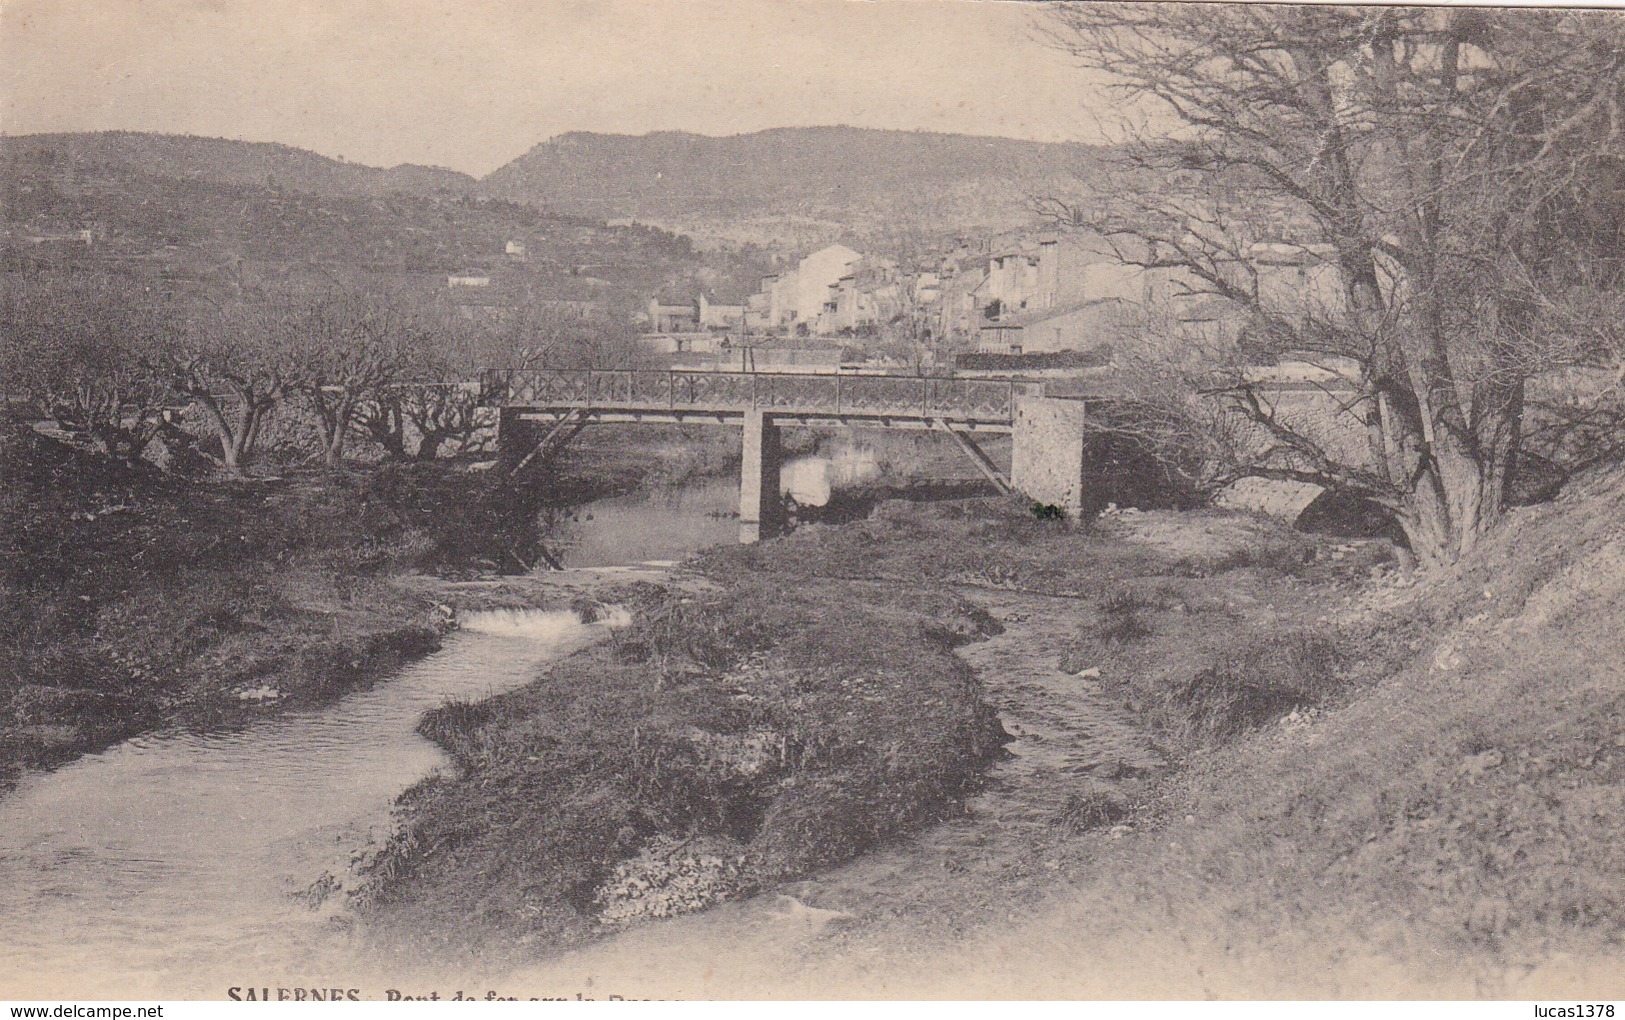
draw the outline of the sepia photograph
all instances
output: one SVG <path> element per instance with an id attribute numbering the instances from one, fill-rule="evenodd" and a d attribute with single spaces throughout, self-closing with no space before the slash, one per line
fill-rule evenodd
<path id="1" fill-rule="evenodd" d="M 1536 1000 L 1604 1019 L 1625 996 L 1625 10 L 1617 7 L 1054 0 L 0 0 L 0 1001 L 311 1002 L 630 1000 Z"/>

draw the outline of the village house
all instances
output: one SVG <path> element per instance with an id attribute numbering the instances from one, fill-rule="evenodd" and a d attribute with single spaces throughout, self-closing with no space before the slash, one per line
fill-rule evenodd
<path id="1" fill-rule="evenodd" d="M 939 274 L 938 295 L 934 307 L 926 309 L 926 319 L 931 325 L 931 335 L 943 340 L 951 341 L 974 337 L 981 315 L 976 303 L 976 295 L 986 279 L 986 267 L 984 263 L 960 259 L 946 261 Z"/>
<path id="2" fill-rule="evenodd" d="M 650 299 L 647 312 L 648 331 L 655 334 L 708 332 L 713 331 L 745 331 L 748 305 L 744 303 L 719 301 L 705 291 L 700 291 L 692 301 Z"/>
<path id="3" fill-rule="evenodd" d="M 715 301 L 703 291 L 697 297 L 698 320 L 701 328 L 708 330 L 743 330 L 747 304 Z"/>
<path id="4" fill-rule="evenodd" d="M 1341 275 L 1333 260 L 1334 252 L 1330 244 L 1300 245 L 1278 242 L 1253 244 L 1249 252 L 1251 265 L 1256 275 L 1260 297 L 1270 307 L 1301 325 L 1312 319 L 1324 320 L 1334 316 L 1343 308 L 1344 299 Z"/>
<path id="5" fill-rule="evenodd" d="M 796 271 L 795 313 L 797 322 L 808 324 L 809 331 L 816 331 L 816 324 L 829 302 L 831 290 L 861 257 L 860 253 L 843 245 L 835 244 L 816 251 L 801 260 Z"/>
<path id="6" fill-rule="evenodd" d="M 888 323 L 907 312 L 909 291 L 894 261 L 872 257 L 864 257 L 854 264 L 851 272 L 844 275 L 830 287 L 830 293 L 814 332 L 822 335 L 859 333 Z"/>
<path id="7" fill-rule="evenodd" d="M 1009 354 L 1029 354 L 1088 351 L 1112 343 L 1137 316 L 1140 305 L 1115 297 L 1105 297 L 1064 306 L 1004 317 L 997 321 L 984 323 L 979 331 L 977 350 L 982 353 Z"/>
<path id="8" fill-rule="evenodd" d="M 1048 236 L 1005 246 L 990 253 L 985 276 L 970 295 L 979 315 L 975 326 L 978 351 L 986 353 L 1015 354 L 1026 352 L 1050 352 L 1093 349 L 1101 343 L 1101 335 L 1121 318 L 1121 302 L 1131 299 L 1118 276 L 1126 269 L 1106 240 L 1091 232 L 1073 232 L 1062 237 Z"/>
<path id="9" fill-rule="evenodd" d="M 749 314 L 753 327 L 765 331 L 822 333 L 833 332 L 832 320 L 825 317 L 838 303 L 836 292 L 842 279 L 852 273 L 854 266 L 863 256 L 844 245 L 834 244 L 818 250 L 801 259 L 795 269 L 765 277 L 757 293 L 745 299 L 740 313 L 741 321 Z"/>
<path id="10" fill-rule="evenodd" d="M 700 331 L 700 310 L 697 302 L 663 301 L 657 297 L 650 299 L 648 307 L 648 319 L 649 331 L 656 334 L 679 333 L 691 333 Z"/>

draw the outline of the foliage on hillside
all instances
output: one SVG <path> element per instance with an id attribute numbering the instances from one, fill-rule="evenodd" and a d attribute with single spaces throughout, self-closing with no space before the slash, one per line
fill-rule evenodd
<path id="1" fill-rule="evenodd" d="M 762 267 L 720 254 L 700 262 L 686 239 L 649 227 L 605 227 L 601 222 L 500 199 L 477 198 L 465 187 L 360 186 L 351 178 L 400 172 L 342 164 L 290 147 L 127 133 L 114 135 L 27 136 L 0 140 L 0 177 L 4 178 L 3 210 L 14 235 L 5 256 L 5 269 L 25 270 L 51 266 L 120 271 L 170 288 L 201 289 L 217 296 L 293 283 L 311 287 L 366 281 L 444 290 L 448 274 L 475 267 L 506 274 L 508 289 L 569 290 L 568 299 L 598 287 L 597 300 L 618 312 L 630 311 L 657 289 L 697 287 L 699 280 L 734 276 L 752 281 Z M 98 235 L 91 247 L 64 240 L 41 246 L 24 238 L 67 234 L 94 224 Z M 524 242 L 527 260 L 514 263 L 504 254 L 508 240 Z"/>
<path id="2" fill-rule="evenodd" d="M 181 135 L 169 135 L 128 131 L 41 134 L 8 137 L 0 145 L 7 159 L 44 158 L 55 166 L 127 166 L 145 173 L 239 186 L 262 186 L 334 197 L 382 196 L 394 193 L 423 194 L 466 194 L 475 182 L 471 176 L 443 168 L 405 164 L 387 169 L 346 162 L 287 145 Z"/>
<path id="3" fill-rule="evenodd" d="M 571 133 L 547 141 L 481 180 L 482 192 L 580 214 L 668 222 L 712 234 L 765 238 L 762 216 L 806 239 L 842 236 L 899 253 L 911 243 L 969 233 L 993 233 L 1032 221 L 1031 195 L 1074 190 L 1098 170 L 1099 152 L 1090 146 L 918 132 L 823 127 L 777 129 L 719 139 L 675 131 L 636 136 Z M 819 223 L 833 225 L 834 230 L 807 230 Z"/>

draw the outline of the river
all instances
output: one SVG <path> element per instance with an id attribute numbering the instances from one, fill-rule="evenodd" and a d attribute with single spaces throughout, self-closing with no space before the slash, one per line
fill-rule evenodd
<path id="1" fill-rule="evenodd" d="M 739 482 L 733 478 L 717 478 L 596 501 L 575 511 L 556 531 L 557 552 L 566 567 L 593 567 L 679 560 L 711 546 L 738 541 Z M 837 490 L 870 481 L 880 476 L 881 468 L 873 450 L 859 444 L 839 443 L 828 456 L 805 456 L 786 461 L 781 470 L 781 492 L 802 508 L 823 508 Z"/>
<path id="2" fill-rule="evenodd" d="M 394 679 L 320 709 L 290 712 L 224 733 L 169 732 L 139 737 L 47 773 L 28 776 L 0 805 L 0 996 L 15 998 L 223 998 L 230 987 L 356 985 L 369 979 L 382 989 L 391 975 L 349 939 L 340 896 L 320 897 L 323 887 L 352 883 L 352 862 L 388 834 L 392 804 L 403 789 L 448 762 L 438 748 L 414 732 L 422 713 L 450 698 L 480 699 L 531 680 L 538 666 L 581 645 L 608 624 L 585 625 L 569 612 L 470 613 L 439 651 L 402 670 Z"/>
<path id="3" fill-rule="evenodd" d="M 453 698 L 476 700 L 526 684 L 540 665 L 587 643 L 605 624 L 585 625 L 567 611 L 469 613 L 441 649 L 384 682 L 319 709 L 281 713 L 239 728 L 214 732 L 160 732 L 135 738 L 47 773 L 27 776 L 0 804 L 0 996 L 30 998 L 222 998 L 232 988 L 367 987 L 373 995 L 399 980 L 400 961 L 380 961 L 350 934 L 342 890 L 354 887 L 356 861 L 388 837 L 393 802 L 406 787 L 448 763 L 441 751 L 414 731 L 423 712 Z M 582 509 L 564 530 L 561 550 L 569 567 L 586 567 L 678 559 L 711 545 L 737 541 L 737 480 L 719 479 L 674 489 L 601 501 Z M 831 457 L 802 457 L 784 466 L 785 491 L 805 507 L 823 506 L 836 486 L 867 480 L 877 472 L 873 455 L 859 449 Z"/>

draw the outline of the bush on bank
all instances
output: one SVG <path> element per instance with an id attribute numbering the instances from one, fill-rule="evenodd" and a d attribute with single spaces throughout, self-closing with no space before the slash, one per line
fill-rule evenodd
<path id="1" fill-rule="evenodd" d="M 633 624 L 612 642 L 557 663 L 532 685 L 473 707 L 451 704 L 429 714 L 422 729 L 451 753 L 462 775 L 432 777 L 403 797 L 400 831 L 373 866 L 368 901 L 373 913 L 412 918 L 409 928 L 466 935 L 470 915 L 487 931 L 520 932 L 555 945 L 591 937 L 606 922 L 683 912 L 754 887 L 841 862 L 952 813 L 1001 744 L 1002 732 L 971 671 L 951 650 L 958 638 L 926 618 L 974 613 L 951 594 L 906 613 L 828 585 L 783 586 L 760 576 L 732 579 L 713 595 L 643 590 Z"/>

